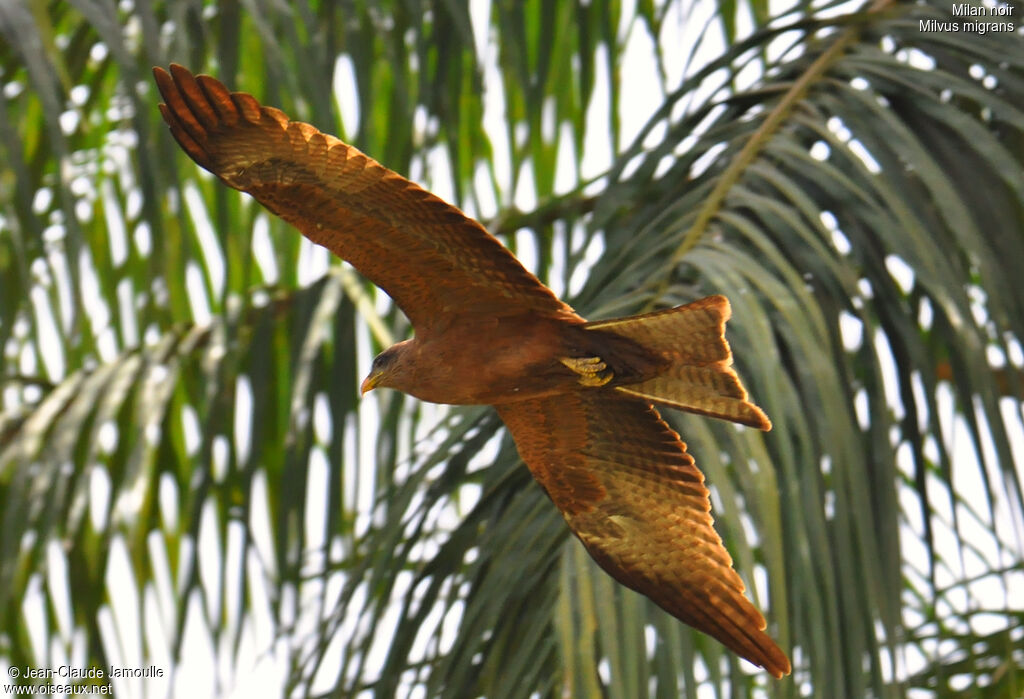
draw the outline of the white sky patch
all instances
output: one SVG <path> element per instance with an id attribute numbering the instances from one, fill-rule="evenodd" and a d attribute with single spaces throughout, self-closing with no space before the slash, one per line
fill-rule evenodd
<path id="1" fill-rule="evenodd" d="M 498 201 L 491 183 L 491 178 L 487 165 L 481 160 L 476 163 L 474 168 L 473 183 L 477 216 L 484 221 L 491 219 L 498 215 L 499 211 Z"/>
<path id="2" fill-rule="evenodd" d="M 119 439 L 119 431 L 116 424 L 113 420 L 107 420 L 98 426 L 96 433 L 96 441 L 95 445 L 99 453 L 105 455 L 109 455 L 116 449 Z"/>
<path id="3" fill-rule="evenodd" d="M 236 380 L 235 388 L 234 424 L 233 433 L 237 462 L 239 464 L 245 464 L 249 457 L 251 449 L 251 444 L 253 409 L 253 401 L 251 383 L 248 376 L 241 373 Z"/>
<path id="4" fill-rule="evenodd" d="M 896 53 L 897 60 L 904 62 L 914 67 L 924 71 L 931 71 L 935 69 L 936 65 L 935 59 L 931 56 L 915 48 L 902 49 Z"/>
<path id="5" fill-rule="evenodd" d="M 634 175 L 647 160 L 647 156 L 646 152 L 638 152 L 638 154 L 634 156 L 626 162 L 626 167 L 624 167 L 620 178 L 624 180 L 628 179 Z"/>
<path id="6" fill-rule="evenodd" d="M 445 608 L 443 604 L 437 603 L 431 606 L 419 628 L 410 648 L 409 657 L 412 662 L 421 662 L 429 659 L 428 652 L 436 640 L 435 635 L 443 619 Z"/>
<path id="7" fill-rule="evenodd" d="M 430 118 L 425 108 L 421 104 L 414 107 L 412 119 L 413 137 L 414 144 L 420 145 L 429 139 L 431 134 L 435 133 L 436 121 Z M 402 173 L 410 180 L 417 183 L 423 183 L 426 179 L 424 171 L 425 167 L 422 153 L 413 156 L 409 164 L 408 172 Z"/>
<path id="8" fill-rule="evenodd" d="M 140 341 L 136 315 L 136 307 L 133 283 L 130 277 L 125 277 L 118 282 L 115 293 L 117 297 L 120 317 L 120 328 L 121 338 L 124 346 L 131 347 L 136 347 Z"/>
<path id="9" fill-rule="evenodd" d="M 453 185 L 453 172 L 447 149 L 444 145 L 438 144 L 429 150 L 427 157 L 427 170 L 424 185 L 437 196 L 447 202 L 455 202 L 455 193 Z"/>
<path id="10" fill-rule="evenodd" d="M 867 430 L 870 426 L 871 422 L 870 406 L 869 397 L 866 390 L 862 388 L 856 392 L 854 399 L 854 407 L 859 427 L 863 430 Z"/>
<path id="11" fill-rule="evenodd" d="M 165 541 L 161 532 L 155 530 L 150 532 L 146 539 L 148 558 L 153 571 L 153 579 L 146 592 L 155 606 L 155 610 L 147 610 L 147 627 L 159 629 L 164 639 L 171 639 L 171 630 L 175 623 L 176 603 L 173 585 L 173 579 Z M 163 644 L 157 644 L 153 649 L 162 648 Z"/>
<path id="12" fill-rule="evenodd" d="M 584 179 L 589 179 L 604 173 L 611 165 L 612 155 L 609 149 L 610 124 L 608 120 L 610 100 L 610 77 L 607 67 L 608 56 L 606 46 L 600 45 L 595 49 L 593 62 L 594 84 L 586 111 L 582 162 L 580 164 L 581 174 Z"/>
<path id="13" fill-rule="evenodd" d="M 843 121 L 838 117 L 834 116 L 827 119 L 827 127 L 832 133 L 836 135 L 837 139 L 842 142 L 846 142 L 850 139 L 852 134 Z"/>
<path id="14" fill-rule="evenodd" d="M 705 115 L 697 124 L 690 133 L 686 135 L 677 143 L 672 152 L 678 156 L 686 155 L 692 150 L 711 126 L 720 118 L 726 107 L 719 104 L 709 109 Z M 682 100 L 673 107 L 672 114 L 673 122 L 680 120 L 685 114 Z"/>
<path id="15" fill-rule="evenodd" d="M 680 100 L 689 106 L 696 105 L 714 104 L 731 95 L 731 91 L 726 88 L 731 74 L 724 68 L 719 68 L 713 72 L 694 88 L 685 100 Z M 716 105 L 701 124 L 711 124 L 713 115 L 725 110 L 725 106 Z M 677 119 L 680 113 L 673 111 L 673 117 Z"/>
<path id="16" fill-rule="evenodd" d="M 200 432 L 200 428 L 197 415 L 194 408 L 189 405 L 184 405 L 181 414 L 181 419 L 185 450 L 187 455 L 194 456 L 197 451 L 200 444 L 199 436 Z"/>
<path id="17" fill-rule="evenodd" d="M 173 530 L 177 526 L 178 522 L 179 503 L 178 496 L 178 487 L 173 477 L 168 473 L 163 473 L 160 478 L 157 499 L 163 527 Z"/>
<path id="18" fill-rule="evenodd" d="M 89 511 L 90 521 L 95 531 L 103 531 L 107 525 L 107 514 L 111 496 L 111 483 L 109 475 L 105 469 L 93 467 L 89 469 L 88 477 L 89 495 Z"/>
<path id="19" fill-rule="evenodd" d="M 101 197 L 103 204 L 103 209 L 112 263 L 115 267 L 121 265 L 127 258 L 127 231 L 121 205 L 115 193 L 111 180 L 105 178 L 101 183 Z"/>
<path id="20" fill-rule="evenodd" d="M 217 618 L 220 614 L 220 594 L 222 579 L 221 561 L 224 559 L 219 532 L 217 507 L 212 498 L 206 498 L 201 507 L 200 522 L 197 540 L 199 578 L 206 596 L 207 610 L 211 618 Z"/>
<path id="21" fill-rule="evenodd" d="M 660 158 L 654 172 L 653 176 L 656 180 L 664 177 L 666 173 L 670 171 L 677 161 L 674 155 L 666 155 Z"/>
<path id="22" fill-rule="evenodd" d="M 264 574 L 269 575 L 276 574 L 274 562 L 273 529 L 271 525 L 269 516 L 267 483 L 265 470 L 259 469 L 254 474 L 249 496 L 250 506 L 249 528 L 254 548 L 262 567 L 266 569 Z"/>
<path id="23" fill-rule="evenodd" d="M 299 285 L 303 287 L 313 284 L 324 276 L 329 268 L 331 259 L 329 251 L 325 248 L 312 242 L 303 236 L 300 241 L 297 276 Z"/>
<path id="24" fill-rule="evenodd" d="M 133 238 L 138 254 L 143 257 L 148 257 L 152 250 L 152 239 L 149 224 L 146 222 L 141 222 L 134 228 Z"/>
<path id="25" fill-rule="evenodd" d="M 535 235 L 532 231 L 524 229 L 520 229 L 515 232 L 515 246 L 516 256 L 525 268 L 531 272 L 536 273 L 539 261 Z"/>
<path id="26" fill-rule="evenodd" d="M 985 306 L 987 301 L 987 295 L 984 289 L 974 284 L 969 284 L 966 289 L 970 304 L 970 309 L 975 322 L 979 326 L 983 326 L 987 324 L 988 316 Z"/>
<path id="27" fill-rule="evenodd" d="M 725 144 L 719 143 L 712 146 L 707 150 L 692 163 L 690 171 L 693 177 L 698 177 L 706 171 L 708 167 L 715 163 L 722 154 L 726 148 Z"/>
<path id="28" fill-rule="evenodd" d="M 175 696 L 187 699 L 197 696 L 216 696 L 216 651 L 205 620 L 205 615 L 199 590 L 193 590 L 186 600 L 178 603 L 186 605 L 185 622 L 183 636 L 180 667 L 188 668 L 187 681 L 177 684 Z"/>
<path id="29" fill-rule="evenodd" d="M 332 415 L 329 400 L 326 393 L 321 392 L 316 394 L 314 399 L 313 418 L 313 426 L 315 439 L 322 444 L 328 444 L 332 439 L 333 430 Z"/>
<path id="30" fill-rule="evenodd" d="M 305 553 L 321 552 L 327 544 L 327 529 L 330 475 L 332 468 L 322 447 L 314 447 L 311 451 L 307 471 L 307 479 L 305 499 Z"/>
<path id="31" fill-rule="evenodd" d="M 46 546 L 46 572 L 48 600 L 50 608 L 56 619 L 56 629 L 60 637 L 65 643 L 69 642 L 74 628 L 73 614 L 69 592 L 69 582 L 67 560 L 58 540 L 50 540 Z"/>
<path id="32" fill-rule="evenodd" d="M 934 311 L 930 300 L 926 298 L 922 298 L 920 303 L 918 315 L 918 323 L 923 329 L 930 330 L 932 326 Z"/>
<path id="33" fill-rule="evenodd" d="M 913 289 L 915 279 L 914 270 L 903 259 L 894 254 L 890 254 L 885 257 L 885 265 L 890 274 L 904 293 L 908 293 Z"/>
<path id="34" fill-rule="evenodd" d="M 360 124 L 360 106 L 357 85 L 356 75 L 351 57 L 347 54 L 340 54 L 335 61 L 332 86 L 334 98 L 342 121 L 343 133 L 338 135 L 345 139 L 351 139 L 358 131 Z"/>
<path id="35" fill-rule="evenodd" d="M 841 255 L 848 255 L 852 250 L 852 245 L 847 237 L 838 226 L 838 222 L 833 214 L 827 211 L 823 211 L 820 216 L 821 223 L 830 233 L 832 242 L 837 251 Z"/>
<path id="36" fill-rule="evenodd" d="M 781 33 L 770 41 L 765 52 L 769 62 L 773 64 L 777 63 L 783 56 L 788 56 L 788 60 L 792 60 L 803 53 L 803 46 L 802 42 L 803 36 L 802 32 L 794 30 Z"/>
<path id="37" fill-rule="evenodd" d="M 490 53 L 496 52 L 490 40 L 491 35 L 490 26 L 490 14 L 491 4 L 490 0 L 470 0 L 468 9 L 473 33 L 475 51 L 479 60 L 484 59 Z"/>
<path id="38" fill-rule="evenodd" d="M 566 286 L 567 282 L 567 259 L 565 242 L 566 228 L 563 222 L 557 221 L 552 224 L 553 236 L 547 278 L 542 280 L 558 298 L 566 298 L 567 294 Z"/>
<path id="39" fill-rule="evenodd" d="M 124 664 L 135 667 L 142 667 L 140 621 L 138 613 L 139 607 L 139 591 L 136 586 L 129 553 L 123 538 L 116 534 L 111 540 L 105 577 L 109 593 L 108 597 L 113 623 L 113 630 L 116 634 Z M 109 648 L 109 644 L 105 644 L 105 648 Z"/>
<path id="40" fill-rule="evenodd" d="M 651 149 L 655 148 L 662 144 L 665 140 L 668 132 L 668 122 L 664 119 L 660 119 L 651 126 L 644 137 L 642 144 L 644 148 Z"/>
<path id="41" fill-rule="evenodd" d="M 196 262 L 191 260 L 186 263 L 186 287 L 193 318 L 197 325 L 207 325 L 212 321 L 212 315 L 201 270 Z"/>
<path id="42" fill-rule="evenodd" d="M 354 499 L 350 501 L 353 510 L 356 514 L 354 530 L 357 537 L 365 535 L 371 524 L 375 490 L 376 436 L 379 430 L 381 410 L 377 402 L 389 399 L 389 390 L 376 390 L 361 397 L 360 409 L 355 417 L 354 439 L 346 440 L 346 444 L 355 444 L 355 454 L 346 452 L 346 497 L 354 493 Z M 374 355 L 367 325 L 361 319 L 356 322 L 356 342 L 357 364 L 361 375 L 367 374 Z"/>
<path id="43" fill-rule="evenodd" d="M 881 167 L 859 140 L 852 139 L 846 144 L 849 149 L 862 163 L 867 170 L 876 175 L 882 171 Z"/>
<path id="44" fill-rule="evenodd" d="M 686 66 L 683 47 L 691 47 L 696 42 L 701 40 L 702 30 L 713 10 L 711 3 L 691 3 L 685 6 L 681 3 L 673 3 L 666 9 L 661 31 L 658 37 L 659 50 L 662 56 L 662 67 L 666 75 L 667 86 L 670 90 L 681 84 Z"/>
<path id="45" fill-rule="evenodd" d="M 573 133 L 570 124 L 563 122 L 559 128 L 559 133 L 554 185 L 554 195 L 562 195 L 572 191 L 578 184 L 578 165 L 576 160 Z"/>
<path id="46" fill-rule="evenodd" d="M 338 665 L 345 653 L 345 646 L 353 640 L 351 634 L 335 633 L 331 638 L 323 655 L 326 660 L 320 667 L 311 684 L 312 694 L 320 696 L 328 696 L 337 689 L 338 679 Z M 332 609 L 338 605 L 340 586 L 333 583 L 342 577 L 336 574 L 328 580 L 328 590 L 320 595 L 325 603 L 325 611 Z M 333 591 L 338 588 L 338 592 Z M 348 660 L 353 660 L 350 656 Z"/>
<path id="47" fill-rule="evenodd" d="M 58 122 L 61 130 L 64 135 L 68 136 L 72 134 L 76 131 L 81 120 L 81 116 L 79 112 L 72 110 L 66 110 L 59 115 Z"/>
<path id="48" fill-rule="evenodd" d="M 51 307 L 45 291 L 40 287 L 36 286 L 29 292 L 39 337 L 39 352 L 43 364 L 46 369 L 48 378 L 55 381 L 64 378 L 66 369 L 62 345 L 55 320 L 51 312 Z"/>
<path id="49" fill-rule="evenodd" d="M 516 184 L 513 204 L 522 211 L 532 211 L 537 205 L 537 197 L 536 188 L 533 171 L 532 162 L 527 161 L 520 170 L 518 180 Z"/>
<path id="50" fill-rule="evenodd" d="M 753 87 L 763 78 L 764 72 L 764 67 L 761 61 L 755 57 L 759 55 L 759 51 L 752 49 L 740 57 L 740 62 L 743 66 L 738 72 L 734 80 L 737 92 L 746 91 Z M 747 13 L 741 11 L 740 18 L 748 17 Z"/>
<path id="51" fill-rule="evenodd" d="M 1002 349 L 995 345 L 990 345 L 986 347 L 986 355 L 989 366 L 996 368 L 1002 368 L 1006 366 L 1006 356 Z"/>
<path id="52" fill-rule="evenodd" d="M 497 63 L 496 51 L 489 51 L 482 58 L 484 99 L 483 108 L 483 128 L 490 138 L 494 156 L 496 180 L 501 191 L 506 194 L 512 188 L 511 157 L 511 147 L 508 138 L 505 96 L 501 73 Z"/>
<path id="53" fill-rule="evenodd" d="M 32 207 L 33 214 L 41 215 L 49 211 L 53 202 L 53 191 L 51 187 L 44 186 L 36 190 L 33 196 Z"/>
<path id="54" fill-rule="evenodd" d="M 30 576 L 27 582 L 21 608 L 22 614 L 27 630 L 33 655 L 39 658 L 46 657 L 48 629 L 47 614 L 46 608 L 47 602 L 42 583 L 42 575 L 37 573 Z"/>
<path id="55" fill-rule="evenodd" d="M 279 272 L 273 244 L 270 235 L 270 229 L 269 218 L 265 212 L 260 212 L 254 219 L 252 234 L 252 248 L 253 256 L 260 271 L 264 282 L 268 284 L 275 284 L 279 278 Z"/>
<path id="56" fill-rule="evenodd" d="M 71 279 L 67 256 L 63 254 L 63 242 L 67 232 L 62 225 L 51 225 L 44 232 L 44 244 L 48 248 L 46 260 L 38 259 L 32 263 L 31 271 L 50 292 L 56 294 L 59 319 L 54 317 L 47 309 L 46 314 L 56 329 L 58 319 L 64 332 L 68 333 L 74 325 L 75 317 L 75 309 L 72 298 Z"/>
<path id="57" fill-rule="evenodd" d="M 80 252 L 78 263 L 81 294 L 85 300 L 83 304 L 86 312 L 94 329 L 104 329 L 110 322 L 111 316 L 100 287 L 99 279 L 95 270 L 95 266 L 88 248 L 83 247 Z"/>
<path id="58" fill-rule="evenodd" d="M 902 419 L 905 414 L 905 410 L 897 388 L 899 384 L 895 363 L 887 337 L 882 330 L 876 330 L 874 337 L 874 345 L 882 375 L 885 394 L 887 404 L 891 406 L 897 419 Z"/>
<path id="59" fill-rule="evenodd" d="M 921 373 L 915 370 L 910 375 L 911 390 L 917 410 L 918 420 L 918 428 L 924 433 L 928 433 L 930 417 L 929 407 Z M 925 456 L 933 461 L 937 461 L 939 457 L 938 450 L 934 438 L 929 436 L 926 441 L 924 447 Z"/>
<path id="60" fill-rule="evenodd" d="M 841 311 L 839 317 L 840 331 L 844 349 L 849 352 L 853 352 L 857 350 L 861 347 L 863 336 L 863 323 L 860 319 L 846 311 Z"/>
<path id="61" fill-rule="evenodd" d="M 209 277 L 213 295 L 219 299 L 223 293 L 225 277 L 224 254 L 219 242 L 204 201 L 194 182 L 187 182 L 184 187 L 184 195 L 187 209 L 194 226 L 197 240 L 202 254 L 203 263 Z"/>
<path id="62" fill-rule="evenodd" d="M 374 638 L 367 654 L 370 658 L 377 658 L 384 659 L 387 655 L 401 611 L 401 606 L 397 604 L 388 604 L 387 609 L 378 621 L 374 628 Z M 410 588 L 413 576 L 410 571 L 400 571 L 394 578 L 391 600 L 397 600 L 402 598 Z"/>
<path id="63" fill-rule="evenodd" d="M 556 132 L 557 120 L 556 122 L 557 106 L 554 96 L 549 96 L 544 99 L 541 109 L 541 137 L 544 142 L 554 142 L 556 136 Z"/>
<path id="64" fill-rule="evenodd" d="M 621 73 L 623 79 L 620 85 L 620 123 L 621 129 L 618 147 L 623 150 L 634 141 L 655 111 L 661 106 L 664 96 L 655 67 L 655 46 L 643 22 L 633 22 L 622 56 Z"/>
<path id="65" fill-rule="evenodd" d="M 147 646 L 147 658 L 151 664 L 159 668 L 170 668 L 172 653 L 165 640 L 168 635 L 169 624 L 161 623 L 156 597 L 152 588 L 147 588 L 144 594 L 144 607 L 143 616 L 146 621 L 143 629 Z M 147 678 L 146 691 L 155 696 L 167 696 L 173 681 L 172 673 L 165 671 L 163 677 Z"/>
<path id="66" fill-rule="evenodd" d="M 574 270 L 569 280 L 568 289 L 570 296 L 574 296 L 582 291 L 593 267 L 603 254 L 605 247 L 603 235 L 594 235 L 588 242 L 584 253 L 584 257 Z"/>

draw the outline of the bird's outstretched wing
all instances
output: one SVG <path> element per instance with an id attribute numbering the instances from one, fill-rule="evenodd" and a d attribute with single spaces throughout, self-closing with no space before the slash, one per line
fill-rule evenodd
<path id="1" fill-rule="evenodd" d="M 496 407 L 512 435 L 523 460 L 563 514 L 570 527 L 601 567 L 624 585 L 641 592 L 678 619 L 713 636 L 736 653 L 779 677 L 790 672 L 790 660 L 764 631 L 765 620 L 744 595 L 744 586 L 711 522 L 709 496 L 701 473 L 678 436 L 646 401 L 600 390 L 584 391 L 504 404 Z"/>
<path id="2" fill-rule="evenodd" d="M 575 320 L 579 318 L 475 220 L 352 147 L 306 123 L 291 121 L 282 111 L 262 105 L 250 95 L 231 91 L 211 76 L 195 76 L 182 66 L 171 64 L 170 72 L 154 67 L 154 77 L 165 102 L 159 108 L 175 139 L 193 160 L 232 187 L 247 192 L 311 239 L 346 260 L 394 299 L 421 335 L 446 326 L 454 317 L 481 314 L 496 316 L 529 312 Z"/>

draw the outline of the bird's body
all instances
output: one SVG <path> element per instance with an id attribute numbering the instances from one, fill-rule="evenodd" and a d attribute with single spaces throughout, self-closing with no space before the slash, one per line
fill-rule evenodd
<path id="1" fill-rule="evenodd" d="M 453 323 L 443 334 L 428 333 L 396 346 L 403 359 L 400 373 L 389 376 L 388 386 L 429 402 L 457 405 L 495 405 L 568 393 L 580 387 L 581 374 L 565 365 L 564 360 L 599 358 L 607 364 L 613 377 L 607 387 L 655 375 L 667 364 L 664 358 L 621 336 L 588 329 L 582 317 L 571 320 L 516 315 L 500 317 L 473 317 Z M 475 338 L 473 343 L 450 343 L 447 333 Z"/>
<path id="2" fill-rule="evenodd" d="M 572 372 L 558 362 L 557 357 L 566 354 L 565 324 L 558 321 L 533 319 L 523 315 L 491 318 L 474 318 L 455 325 L 452 330 L 462 335 L 480 338 L 475 343 L 450 343 L 438 334 L 417 335 L 403 350 L 404 366 L 401 376 L 392 377 L 391 386 L 426 401 L 458 405 L 487 404 L 547 396 L 565 391 L 572 380 Z"/>
<path id="3" fill-rule="evenodd" d="M 170 73 L 158 68 L 153 71 L 165 102 L 160 109 L 177 141 L 192 159 L 231 186 L 247 192 L 306 236 L 346 260 L 393 298 L 414 325 L 415 337 L 394 345 L 376 358 L 362 390 L 388 386 L 433 403 L 494 405 L 511 433 L 522 458 L 597 563 L 622 584 L 639 591 L 679 619 L 707 633 L 779 678 L 790 671 L 790 661 L 766 633 L 764 619 L 743 594 L 744 586 L 712 525 L 708 492 L 686 446 L 658 414 L 655 403 L 769 430 L 771 422 L 748 397 L 731 365 L 732 357 L 723 332 L 731 307 L 723 296 L 713 296 L 679 307 L 627 318 L 588 323 L 525 269 L 505 247 L 473 219 L 350 146 L 218 82 L 172 64 Z"/>

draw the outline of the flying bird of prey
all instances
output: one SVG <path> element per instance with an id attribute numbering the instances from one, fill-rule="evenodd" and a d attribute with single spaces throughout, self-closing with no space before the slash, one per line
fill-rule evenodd
<path id="1" fill-rule="evenodd" d="M 361 390 L 388 386 L 433 403 L 494 405 L 517 445 L 518 453 L 596 562 L 619 582 L 643 594 L 680 620 L 714 637 L 736 653 L 778 677 L 791 672 L 788 657 L 765 632 L 765 619 L 744 595 L 744 585 L 712 524 L 705 480 L 679 437 L 660 417 L 654 403 L 768 430 L 772 423 L 751 401 L 735 372 L 723 329 L 731 311 L 726 297 L 713 296 L 679 307 L 622 319 L 588 322 L 563 303 L 475 220 L 347 144 L 258 101 L 249 94 L 229 91 L 220 81 L 172 64 L 169 71 L 153 69 L 164 102 L 159 108 L 174 138 L 193 160 L 229 186 L 245 192 L 351 265 L 392 297 L 414 326 L 414 338 L 397 343 L 376 357 Z"/>

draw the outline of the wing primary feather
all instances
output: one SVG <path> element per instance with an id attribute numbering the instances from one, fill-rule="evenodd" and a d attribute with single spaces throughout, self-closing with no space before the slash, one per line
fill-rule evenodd
<path id="1" fill-rule="evenodd" d="M 350 146 L 304 122 L 293 121 L 279 109 L 263 105 L 246 93 L 232 91 L 211 76 L 195 76 L 181 65 L 171 64 L 169 71 L 154 67 L 154 77 L 164 101 L 160 111 L 175 139 L 196 163 L 218 176 L 226 184 L 246 192 L 300 230 L 302 234 L 346 260 L 394 299 L 416 327 L 417 336 L 426 337 L 459 321 L 471 322 L 476 318 L 528 315 L 581 323 L 582 319 L 523 267 L 507 249 L 475 220 Z"/>
<path id="2" fill-rule="evenodd" d="M 204 151 L 202 147 L 189 133 L 182 123 L 177 114 L 170 109 L 167 105 L 161 103 L 160 110 L 162 115 L 170 127 L 172 134 L 178 143 L 195 162 L 200 163 L 208 158 L 208 154 Z"/>
<path id="3" fill-rule="evenodd" d="M 231 94 L 223 84 L 209 76 L 201 75 L 196 77 L 197 82 L 208 102 L 218 115 L 219 122 L 229 127 L 237 125 L 240 118 L 236 107 L 231 99 Z"/>
<path id="4" fill-rule="evenodd" d="M 171 74 L 182 98 L 187 105 L 190 112 L 205 131 L 209 131 L 217 127 L 220 123 L 218 116 L 211 106 L 195 77 L 186 69 L 180 66 L 172 64 L 171 69 Z"/>

